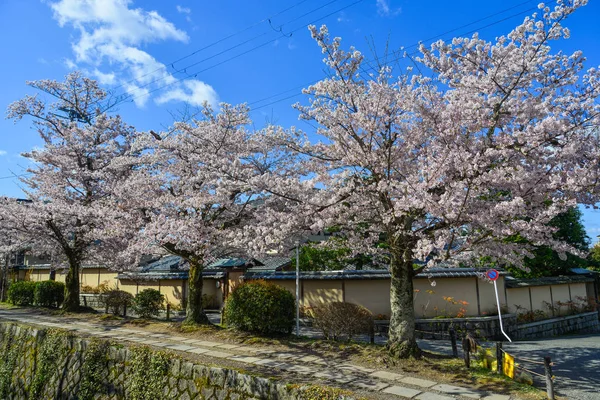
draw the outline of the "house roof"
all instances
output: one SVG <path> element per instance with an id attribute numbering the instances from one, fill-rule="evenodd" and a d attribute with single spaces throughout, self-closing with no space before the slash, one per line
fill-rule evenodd
<path id="1" fill-rule="evenodd" d="M 300 275 L 301 279 L 308 280 L 337 280 L 341 279 L 348 280 L 365 280 L 390 279 L 391 276 L 388 270 L 353 270 L 331 271 L 301 271 Z M 474 268 L 432 268 L 416 275 L 415 278 L 450 278 L 473 277 L 483 277 L 487 270 Z M 265 271 L 253 271 L 249 269 L 244 276 L 244 279 L 288 280 L 294 280 L 296 277 L 296 271 L 277 271 L 273 272 Z M 506 271 L 499 271 L 501 275 L 506 275 Z"/>
<path id="2" fill-rule="evenodd" d="M 536 286 L 545 286 L 555 284 L 580 283 L 593 282 L 595 278 L 591 277 L 578 275 L 572 276 L 543 277 L 532 279 L 520 279 L 509 277 L 506 280 L 506 288 L 514 288 Z"/>

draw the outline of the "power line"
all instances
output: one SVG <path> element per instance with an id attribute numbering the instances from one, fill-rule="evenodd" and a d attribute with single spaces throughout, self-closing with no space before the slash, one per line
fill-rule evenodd
<path id="1" fill-rule="evenodd" d="M 125 96 L 115 104 L 120 104 L 126 101 L 133 101 L 139 97 L 146 96 L 159 90 L 172 86 L 177 83 L 190 79 L 196 78 L 198 74 L 216 67 L 256 50 L 272 43 L 280 39 L 277 37 L 254 47 L 248 50 L 231 57 L 204 69 L 193 73 L 185 77 L 177 79 L 174 81 L 151 90 L 136 96 L 131 94 Z M 365 0 L 357 0 L 328 14 L 318 18 L 293 30 L 289 33 L 294 33 L 330 16 L 342 11 L 364 1 Z"/>
<path id="2" fill-rule="evenodd" d="M 167 87 L 183 80 L 192 78 L 193 76 L 187 73 L 187 70 L 199 64 L 212 59 L 244 45 L 268 34 L 270 32 L 264 32 L 244 41 L 219 52 L 203 59 L 188 65 L 173 72 L 173 74 L 181 73 L 182 72 L 188 76 L 180 78 L 168 84 Z M 301 15 L 290 20 L 279 26 L 280 30 L 286 25 L 296 21 L 304 17 L 320 10 L 340 0 L 330 0 L 330 1 Z M 172 74 L 164 75 L 133 89 L 133 91 L 139 91 L 157 82 L 167 79 L 167 77 L 172 76 Z M 120 102 L 126 101 L 135 95 L 130 93 L 128 94 L 122 94 L 123 98 Z M 280 38 L 275 38 L 270 41 L 258 46 L 250 50 L 253 50 L 276 41 Z M 143 93 L 138 96 L 135 96 L 134 99 L 143 96 L 147 95 L 147 93 Z M 180 58 L 180 60 L 187 59 L 190 55 Z M 194 73 L 196 75 L 201 72 L 206 71 L 204 70 Z M 194 54 L 199 52 L 201 50 L 197 50 Z M 174 68 L 173 63 L 169 64 Z M 281 31 L 279 35 L 284 35 Z M 162 68 L 157 69 L 161 70 Z"/>
<path id="3" fill-rule="evenodd" d="M 149 75 L 151 75 L 163 69 L 167 69 L 167 66 L 172 66 L 173 69 L 175 64 L 195 55 L 200 52 L 212 47 L 249 30 L 282 14 L 310 0 L 302 0 L 284 9 L 261 20 L 229 35 L 222 38 L 173 61 L 162 66 L 152 71 L 146 73 L 141 76 L 122 83 L 114 88 L 112 89 L 117 89 L 132 82 L 137 81 Z"/>
<path id="4" fill-rule="evenodd" d="M 31 175 L 31 173 L 25 173 L 23 174 L 15 175 L 0 177 L 0 180 L 15 178 L 19 178 L 25 176 Z"/>
<path id="5" fill-rule="evenodd" d="M 463 28 L 467 27 L 507 12 L 531 2 L 529 0 L 479 19 L 469 23 L 429 38 L 422 42 L 418 42 L 404 48 L 406 49 L 418 46 L 422 43 L 431 41 Z M 459 36 L 465 36 L 478 31 L 500 23 L 536 9 L 538 7 L 532 7 L 488 24 L 460 34 Z M 267 100 L 278 97 L 289 92 L 312 85 L 321 79 L 317 79 L 306 84 L 300 85 L 282 92 L 248 103 L 250 105 L 260 103 Z M 297 93 L 251 109 L 253 111 L 302 95 L 302 93 Z M 388 65 L 399 60 L 404 57 L 399 56 L 388 62 L 381 64 L 384 65 Z M 377 58 L 365 61 L 368 64 L 377 60 Z M 418 50 L 409 54 L 410 55 L 418 54 Z M 556 2 L 556 0 L 554 0 L 547 3 L 549 5 Z M 375 70 L 372 66 L 366 69 Z"/>

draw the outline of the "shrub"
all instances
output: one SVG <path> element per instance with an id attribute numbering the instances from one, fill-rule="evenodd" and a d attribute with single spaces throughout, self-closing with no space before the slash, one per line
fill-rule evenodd
<path id="1" fill-rule="evenodd" d="M 111 312 L 112 314 L 117 315 L 124 313 L 126 307 L 130 307 L 132 305 L 134 297 L 130 293 L 117 289 L 113 289 L 115 290 L 110 290 L 102 294 L 100 298 L 100 302 L 105 306 L 107 312 Z"/>
<path id="2" fill-rule="evenodd" d="M 150 318 L 158 315 L 160 310 L 164 309 L 164 305 L 165 297 L 158 290 L 149 288 L 143 290 L 136 295 L 133 304 L 133 309 L 140 317 L 145 318 Z"/>
<path id="3" fill-rule="evenodd" d="M 9 302 L 15 305 L 20 305 L 24 306 L 29 305 L 33 303 L 34 299 L 35 282 L 27 281 L 17 281 L 10 285 L 7 293 Z"/>
<path id="4" fill-rule="evenodd" d="M 331 339 L 336 340 L 344 336 L 350 339 L 355 335 L 360 334 L 370 334 L 374 327 L 373 316 L 370 311 L 363 307 L 355 304 L 343 302 L 333 302 L 313 307 L 309 316 L 313 321 L 313 325 L 321 331 L 326 339 Z"/>
<path id="5" fill-rule="evenodd" d="M 64 283 L 51 280 L 46 281 L 42 281 L 35 284 L 34 298 L 35 303 L 40 306 L 49 307 L 59 307 L 64 300 L 65 292 L 65 285 Z"/>
<path id="6" fill-rule="evenodd" d="M 277 285 L 264 281 L 252 281 L 237 286 L 227 299 L 223 315 L 226 324 L 241 330 L 266 334 L 275 333 L 281 333 L 290 334 L 294 326 L 295 304 L 294 296 L 287 290 Z"/>

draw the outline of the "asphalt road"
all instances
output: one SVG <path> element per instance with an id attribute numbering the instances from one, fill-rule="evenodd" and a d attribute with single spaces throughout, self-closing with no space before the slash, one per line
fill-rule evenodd
<path id="1" fill-rule="evenodd" d="M 503 350 L 515 355 L 518 361 L 519 356 L 534 360 L 543 361 L 544 356 L 550 356 L 554 364 L 553 371 L 555 378 L 555 393 L 571 400 L 600 400 L 600 333 L 592 335 L 571 335 L 554 338 L 515 342 L 503 344 Z M 445 341 L 420 340 L 419 345 L 424 349 L 437 352 L 450 354 L 450 345 Z M 523 362 L 521 366 L 534 371 L 543 374 L 544 370 L 543 365 L 531 364 Z M 545 388 L 545 382 L 542 378 L 534 376 L 535 387 Z"/>

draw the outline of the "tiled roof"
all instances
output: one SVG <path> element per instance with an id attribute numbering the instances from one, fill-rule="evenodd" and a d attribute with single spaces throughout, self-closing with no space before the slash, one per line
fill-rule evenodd
<path id="1" fill-rule="evenodd" d="M 342 271 L 309 271 L 300 273 L 301 279 L 310 280 L 335 280 L 340 279 L 351 280 L 390 279 L 390 274 L 388 270 L 344 270 Z M 450 278 L 473 277 L 483 277 L 487 269 L 467 268 L 432 268 L 416 275 L 415 278 Z M 289 280 L 295 279 L 296 275 L 296 271 L 258 272 L 254 272 L 249 269 L 244 276 L 245 279 Z M 506 271 L 499 271 L 500 275 L 506 275 Z"/>
<path id="2" fill-rule="evenodd" d="M 506 280 L 506 287 L 509 288 L 527 287 L 534 286 L 543 286 L 555 284 L 580 283 L 593 282 L 594 278 L 592 277 L 577 275 L 573 276 L 544 277 L 532 279 L 517 279 L 509 276 Z"/>

